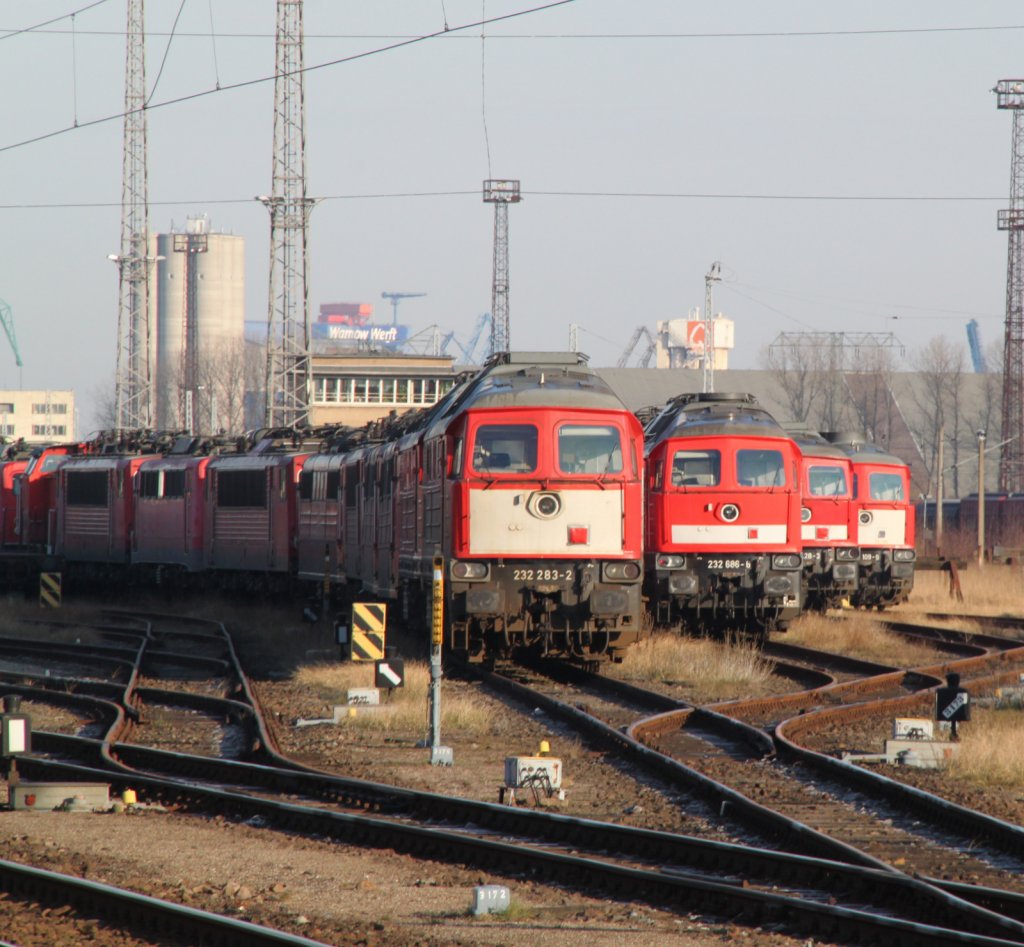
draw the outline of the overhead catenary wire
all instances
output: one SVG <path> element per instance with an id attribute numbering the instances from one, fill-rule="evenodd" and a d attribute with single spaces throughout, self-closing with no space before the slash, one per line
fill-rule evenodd
<path id="1" fill-rule="evenodd" d="M 186 1 L 187 0 L 181 0 L 179 7 L 172 26 L 171 32 L 168 36 L 167 41 L 158 71 L 151 90 L 145 101 L 145 105 L 148 106 L 156 92 L 166 64 L 172 43 L 175 37 L 176 29 L 181 17 Z"/>
<path id="2" fill-rule="evenodd" d="M 607 192 L 539 191 L 522 189 L 521 194 L 533 197 L 570 197 L 702 200 L 749 200 L 819 202 L 955 202 L 968 203 L 1005 202 L 1004 196 L 966 195 L 828 195 L 712 193 L 660 193 L 619 191 Z M 341 194 L 318 197 L 318 201 L 366 200 L 474 196 L 479 196 L 479 190 L 454 190 L 408 192 L 380 192 L 356 194 Z M 120 206 L 120 202 L 85 201 L 81 202 L 34 202 L 0 203 L 0 209 L 55 209 L 98 208 Z M 154 206 L 251 203 L 251 196 L 236 198 L 188 199 L 149 201 Z"/>
<path id="3" fill-rule="evenodd" d="M 1024 24 L 995 24 L 980 26 L 878 28 L 839 30 L 819 30 L 725 31 L 673 33 L 502 33 L 490 37 L 497 40 L 689 40 L 857 37 L 999 32 L 1004 31 L 1024 30 Z M 305 33 L 306 40 L 394 40 L 415 38 L 416 34 L 362 33 Z M 273 39 L 273 34 L 250 32 L 221 32 L 216 37 L 223 39 Z M 8 36 L 30 31 L 47 34 L 61 34 L 67 30 L 48 30 L 38 27 L 11 30 Z M 124 36 L 124 30 L 89 30 L 87 35 L 106 36 Z M 206 33 L 178 32 L 180 38 L 206 38 Z M 452 39 L 476 40 L 473 36 L 453 35 Z M 150 30 L 148 35 L 156 37 L 168 34 Z M 442 2 L 442 10 L 445 21 L 445 33 L 452 30 L 448 26 Z M 47 23 L 66 18 L 67 14 Z"/>
<path id="4" fill-rule="evenodd" d="M 0 41 L 10 39 L 28 33 L 65 33 L 67 30 L 55 31 L 45 30 L 45 26 L 67 19 L 71 19 L 73 24 L 77 15 L 102 5 L 109 0 L 93 0 L 95 1 L 68 13 L 60 15 L 30 26 L 6 30 L 0 30 Z M 124 30 L 120 31 L 112 31 L 110 35 L 125 36 Z"/>
<path id="5" fill-rule="evenodd" d="M 365 59 L 449 35 L 453 32 L 473 30 L 486 25 L 479 20 L 390 43 L 384 46 L 304 67 L 295 71 L 305 74 Z M 150 110 L 191 102 L 217 94 L 253 87 L 275 81 L 278 77 L 275 73 L 186 94 L 155 103 L 147 101 L 143 108 Z M 0 153 L 5 152 L 61 136 L 78 129 L 92 127 L 124 119 L 128 113 L 120 111 L 106 116 L 58 129 L 12 143 L 0 146 Z M 508 21 L 574 3 L 578 0 L 550 0 L 537 6 L 492 17 L 487 20 L 488 24 Z"/>
<path id="6" fill-rule="evenodd" d="M 216 35 L 214 26 L 212 0 L 208 0 L 208 6 L 210 25 L 210 35 L 212 50 L 212 59 L 214 67 L 215 77 L 215 89 L 221 89 L 220 81 L 218 60 L 217 56 Z"/>

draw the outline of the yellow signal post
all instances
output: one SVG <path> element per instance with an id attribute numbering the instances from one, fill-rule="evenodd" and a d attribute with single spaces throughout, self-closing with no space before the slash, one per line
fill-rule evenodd
<path id="1" fill-rule="evenodd" d="M 444 618 L 444 559 L 436 555 L 433 560 L 433 590 L 431 614 L 432 618 L 432 640 L 430 670 L 431 683 L 429 692 L 430 712 L 430 765 L 453 765 L 453 753 L 451 747 L 441 745 L 441 685 L 442 671 L 441 660 Z"/>

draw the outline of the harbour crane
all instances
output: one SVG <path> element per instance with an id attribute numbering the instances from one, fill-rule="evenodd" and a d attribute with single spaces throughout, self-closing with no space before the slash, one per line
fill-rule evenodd
<path id="1" fill-rule="evenodd" d="M 640 360 L 640 367 L 648 367 L 655 352 L 657 344 L 655 339 L 646 326 L 640 325 L 636 329 L 632 337 L 617 362 L 617 367 L 621 368 L 626 366 L 641 337 L 646 337 L 648 346 Z"/>
<path id="2" fill-rule="evenodd" d="M 970 351 L 973 367 L 975 373 L 983 373 L 987 372 L 987 366 L 981 345 L 980 333 L 978 324 L 976 319 L 972 319 L 967 324 L 967 333 Z"/>
<path id="3" fill-rule="evenodd" d="M 382 292 L 381 297 L 389 300 L 393 310 L 393 325 L 397 325 L 397 315 L 399 302 L 401 299 L 410 298 L 423 297 L 428 294 L 420 292 L 416 293 L 396 292 Z"/>
<path id="4" fill-rule="evenodd" d="M 0 321 L 6 334 L 15 357 L 16 364 L 19 369 L 23 367 L 23 363 L 18 346 L 16 336 L 12 310 L 6 302 L 0 299 Z"/>

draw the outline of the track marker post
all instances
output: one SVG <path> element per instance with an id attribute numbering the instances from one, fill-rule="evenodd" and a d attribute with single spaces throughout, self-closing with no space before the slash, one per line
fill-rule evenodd
<path id="1" fill-rule="evenodd" d="M 452 766 L 454 761 L 452 748 L 441 744 L 441 686 L 442 672 L 441 657 L 443 637 L 444 613 L 444 559 L 436 555 L 433 559 L 432 622 L 429 701 L 430 709 L 430 764 L 434 766 Z"/>

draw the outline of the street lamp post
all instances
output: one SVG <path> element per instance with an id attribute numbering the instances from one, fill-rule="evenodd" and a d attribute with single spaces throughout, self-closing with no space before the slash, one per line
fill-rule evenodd
<path id="1" fill-rule="evenodd" d="M 986 437 L 986 429 L 978 429 L 977 438 L 979 455 L 978 460 L 978 493 L 979 497 L 978 506 L 978 562 L 979 568 L 984 567 L 985 551 L 985 484 L 984 457 Z"/>

